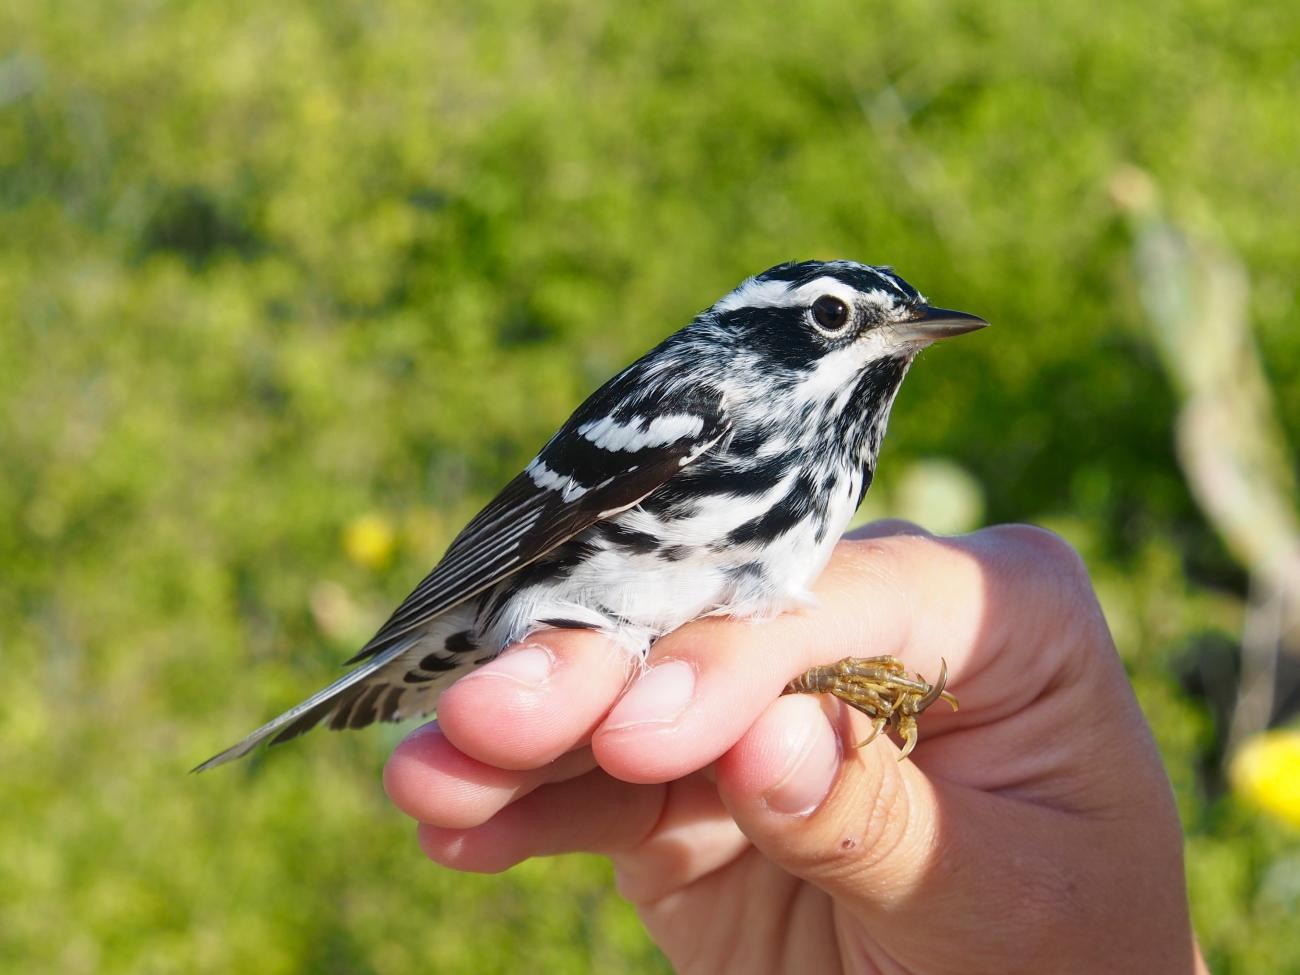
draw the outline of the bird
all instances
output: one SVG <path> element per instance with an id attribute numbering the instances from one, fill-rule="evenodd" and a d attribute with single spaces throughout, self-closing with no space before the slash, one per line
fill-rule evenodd
<path id="1" fill-rule="evenodd" d="M 810 588 L 871 484 L 894 398 L 918 352 L 935 342 L 985 327 L 979 316 L 933 306 L 890 267 L 839 260 L 780 263 L 744 281 L 590 395 L 521 471 L 457 535 L 443 557 L 350 661 L 351 671 L 194 769 L 205 770 L 302 734 L 324 721 L 335 731 L 434 713 L 439 693 L 453 681 L 539 631 L 562 628 L 594 629 L 642 660 L 655 640 L 697 618 L 717 615 L 759 621 L 814 604 Z M 909 752 L 916 741 L 915 716 L 941 697 L 957 705 L 946 689 L 946 664 L 934 684 L 908 675 L 899 660 L 885 654 L 812 668 L 787 686 L 786 692 L 831 693 L 871 718 L 874 737 L 887 724 L 902 734 Z"/>

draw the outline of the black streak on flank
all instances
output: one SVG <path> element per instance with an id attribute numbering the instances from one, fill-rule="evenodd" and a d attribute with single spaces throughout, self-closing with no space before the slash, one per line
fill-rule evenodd
<path id="1" fill-rule="evenodd" d="M 589 630 L 598 628 L 594 623 L 587 622 L 566 618 L 553 617 L 539 620 L 538 622 L 546 626 L 553 627 L 559 629 L 578 629 Z"/>
<path id="2" fill-rule="evenodd" d="M 514 591 L 552 580 L 561 580 L 569 576 L 576 567 L 584 563 L 599 551 L 598 546 L 587 539 L 587 532 L 564 543 L 538 562 L 520 569 L 515 576 Z"/>
<path id="3" fill-rule="evenodd" d="M 816 517 L 816 526 L 814 534 L 814 543 L 820 545 L 826 537 L 828 529 L 828 524 L 825 518 L 821 517 Z"/>
<path id="4" fill-rule="evenodd" d="M 695 548 L 688 546 L 676 544 L 672 545 L 666 545 L 657 551 L 660 557 L 673 562 L 680 561 L 690 556 L 695 553 Z"/>
<path id="5" fill-rule="evenodd" d="M 684 471 L 680 477 L 683 491 L 697 497 L 723 494 L 739 497 L 755 497 L 772 489 L 792 468 L 796 459 L 792 451 L 758 460 L 746 459 L 734 461 L 718 459 L 706 461 Z"/>
<path id="6" fill-rule="evenodd" d="M 810 514 L 816 502 L 816 487 L 810 474 L 806 471 L 801 473 L 784 497 L 759 517 L 743 524 L 728 534 L 725 540 L 725 545 L 738 545 L 769 542 L 793 528 Z"/>
<path id="7" fill-rule="evenodd" d="M 735 582 L 749 578 L 760 579 L 765 578 L 766 572 L 761 562 L 746 562 L 729 568 L 726 575 Z"/>
<path id="8" fill-rule="evenodd" d="M 653 552 L 659 547 L 659 540 L 655 535 L 637 530 L 609 521 L 595 525 L 592 532 L 617 548 L 623 549 L 635 554 L 648 554 Z"/>
<path id="9" fill-rule="evenodd" d="M 745 428 L 734 430 L 728 442 L 727 453 L 734 456 L 748 458 L 753 456 L 774 436 L 778 433 L 782 424 L 776 422 L 763 424 L 752 424 Z"/>
<path id="10" fill-rule="evenodd" d="M 679 475 L 642 501 L 640 507 L 649 514 L 661 519 L 670 520 L 693 517 L 700 509 L 700 499 L 683 476 Z"/>

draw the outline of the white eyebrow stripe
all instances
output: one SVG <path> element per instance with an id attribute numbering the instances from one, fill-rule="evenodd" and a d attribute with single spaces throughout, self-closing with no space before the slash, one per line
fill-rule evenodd
<path id="1" fill-rule="evenodd" d="M 584 424 L 578 428 L 578 433 L 599 448 L 612 451 L 636 451 L 651 447 L 666 446 L 685 438 L 698 436 L 703 430 L 704 422 L 701 417 L 689 414 L 667 414 L 653 418 L 646 426 L 644 417 L 628 422 L 622 422 L 608 416 Z"/>
<path id="2" fill-rule="evenodd" d="M 772 280 L 766 281 L 751 278 L 715 304 L 712 310 L 722 313 L 745 308 L 790 308 L 808 306 L 820 296 L 829 294 L 839 298 L 851 306 L 862 297 L 888 308 L 900 300 L 882 287 L 862 293 L 834 276 L 825 275 L 797 287 L 792 287 L 790 282 Z"/>
<path id="3" fill-rule="evenodd" d="M 733 291 L 714 304 L 713 309 L 718 312 L 726 312 L 749 307 L 780 307 L 789 305 L 789 282 L 779 281 L 759 281 L 755 278 L 749 278 Z"/>

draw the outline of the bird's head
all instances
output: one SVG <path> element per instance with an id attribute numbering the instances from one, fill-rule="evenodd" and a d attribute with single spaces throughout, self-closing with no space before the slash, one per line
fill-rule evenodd
<path id="1" fill-rule="evenodd" d="M 714 321 L 732 333 L 741 345 L 770 360 L 773 365 L 803 371 L 841 364 L 854 372 L 880 358 L 910 358 L 932 342 L 984 327 L 988 322 L 973 315 L 930 306 L 919 292 L 887 267 L 865 265 L 848 261 L 783 263 L 748 279 L 709 309 Z"/>
<path id="2" fill-rule="evenodd" d="M 975 315 L 930 306 L 916 289 L 887 268 L 846 261 L 781 263 L 743 282 L 701 317 L 715 333 L 726 337 L 748 390 L 734 390 L 736 400 L 747 400 L 757 409 L 783 409 L 811 424 L 835 423 L 843 437 L 874 457 L 893 398 L 915 354 L 933 342 L 982 328 L 988 323 Z"/>

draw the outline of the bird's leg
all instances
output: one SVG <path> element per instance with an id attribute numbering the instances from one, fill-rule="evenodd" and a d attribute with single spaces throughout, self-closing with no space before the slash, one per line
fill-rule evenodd
<path id="1" fill-rule="evenodd" d="M 885 726 L 892 726 L 905 741 L 899 760 L 910 754 L 917 741 L 917 716 L 942 697 L 956 711 L 958 704 L 956 698 L 945 690 L 947 675 L 946 661 L 941 660 L 940 674 L 933 686 L 919 676 L 909 677 L 902 662 L 893 656 L 878 656 L 866 658 L 845 658 L 833 664 L 813 667 L 787 685 L 783 693 L 829 693 L 870 718 L 873 731 L 858 747 L 871 742 Z"/>

